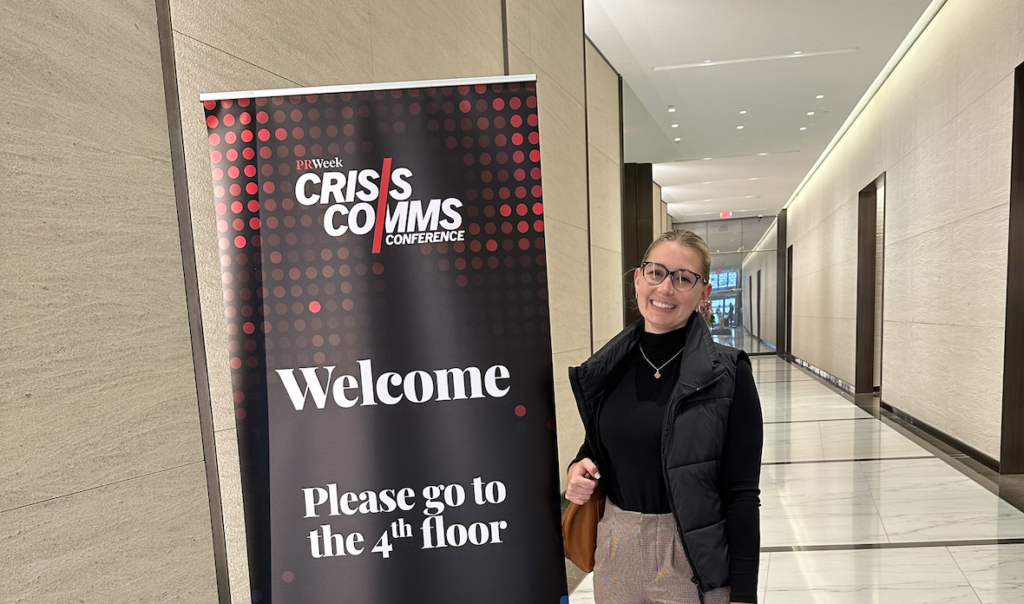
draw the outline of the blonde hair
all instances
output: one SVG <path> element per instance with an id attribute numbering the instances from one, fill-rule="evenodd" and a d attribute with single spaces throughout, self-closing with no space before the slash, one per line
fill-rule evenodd
<path id="1" fill-rule="evenodd" d="M 681 229 L 675 229 L 663 233 L 653 241 L 644 254 L 642 261 L 646 261 L 654 248 L 661 243 L 671 242 L 691 249 L 698 253 L 701 259 L 701 276 L 707 281 L 709 280 L 712 260 L 710 251 L 704 240 L 698 235 L 692 231 Z"/>

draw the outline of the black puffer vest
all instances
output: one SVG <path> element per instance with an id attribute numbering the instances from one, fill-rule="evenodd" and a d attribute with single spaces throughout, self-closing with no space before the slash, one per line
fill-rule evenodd
<path id="1" fill-rule="evenodd" d="M 670 396 L 662 433 L 662 468 L 672 510 L 702 601 L 704 592 L 730 584 L 729 552 L 719 475 L 729 413 L 733 398 L 737 363 L 750 361 L 744 352 L 714 343 L 704 319 L 695 314 L 689 318 L 679 377 Z M 636 346 L 643 328 L 643 320 L 626 328 L 579 367 L 569 367 L 569 378 L 586 432 L 586 438 L 591 450 L 599 458 L 604 454 L 598 436 L 598 413 L 612 385 L 607 382 L 615 368 L 627 358 Z M 594 459 L 599 469 L 603 460 Z"/>

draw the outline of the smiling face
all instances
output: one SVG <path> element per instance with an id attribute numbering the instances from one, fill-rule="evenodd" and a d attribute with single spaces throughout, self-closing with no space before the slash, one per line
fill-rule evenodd
<path id="1" fill-rule="evenodd" d="M 666 333 L 686 325 L 690 316 L 711 293 L 712 286 L 702 281 L 688 291 L 680 291 L 673 285 L 671 277 L 665 279 L 658 285 L 649 285 L 638 267 L 634 272 L 634 284 L 636 289 L 638 309 L 645 321 L 645 331 L 652 333 Z M 692 248 L 673 242 L 663 242 L 656 245 L 648 254 L 646 261 L 663 264 L 671 273 L 683 268 L 702 275 L 702 264 L 700 254 Z"/>

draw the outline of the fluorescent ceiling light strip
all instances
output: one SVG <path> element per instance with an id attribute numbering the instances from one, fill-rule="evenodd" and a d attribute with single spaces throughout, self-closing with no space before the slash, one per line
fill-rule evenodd
<path id="1" fill-rule="evenodd" d="M 734 59 L 662 66 L 654 66 L 651 71 L 662 71 L 731 64 L 735 64 L 756 62 L 776 60 L 804 58 L 809 57 L 853 53 L 859 51 L 858 47 L 851 48 L 808 52 L 804 52 L 800 54 L 784 54 L 758 57 Z"/>
<path id="2" fill-rule="evenodd" d="M 864 95 L 823 152 L 783 207 L 784 210 L 790 206 L 838 143 L 874 97 L 888 78 L 945 4 L 947 0 L 933 0 Z"/>

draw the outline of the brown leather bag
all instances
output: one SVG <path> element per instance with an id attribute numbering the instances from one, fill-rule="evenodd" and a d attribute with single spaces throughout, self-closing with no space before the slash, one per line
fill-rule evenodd
<path id="1" fill-rule="evenodd" d="M 580 505 L 571 502 L 562 517 L 562 529 L 565 557 L 582 570 L 589 573 L 593 571 L 595 560 L 595 554 L 597 539 L 597 524 L 604 514 L 605 500 L 599 484 L 586 504 Z"/>

